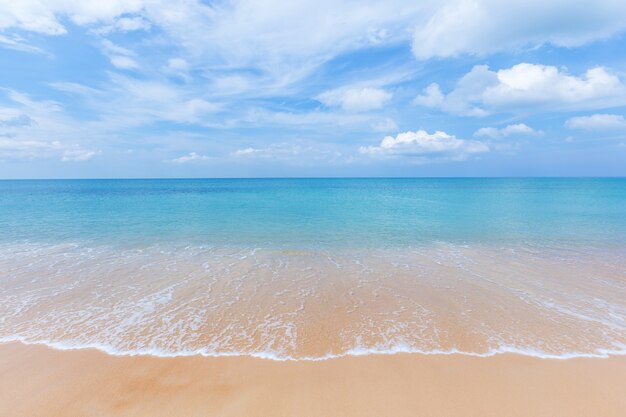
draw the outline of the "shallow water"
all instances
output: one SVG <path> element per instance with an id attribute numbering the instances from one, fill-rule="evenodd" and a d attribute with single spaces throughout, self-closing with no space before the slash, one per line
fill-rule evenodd
<path id="1" fill-rule="evenodd" d="M 544 357 L 601 356 L 626 353 L 626 180 L 357 180 L 253 180 L 0 182 L 0 223 L 3 231 L 0 241 L 0 339 L 44 343 L 63 348 L 96 347 L 115 354 L 192 355 L 250 355 L 275 359 L 322 359 L 336 356 L 396 352 L 491 354 L 510 351 Z"/>

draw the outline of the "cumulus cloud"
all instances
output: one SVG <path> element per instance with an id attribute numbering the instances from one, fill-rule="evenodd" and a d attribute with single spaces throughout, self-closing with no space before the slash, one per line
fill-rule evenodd
<path id="1" fill-rule="evenodd" d="M 626 2 L 613 0 L 588 1 L 584 0 L 528 0 L 508 1 L 504 3 L 500 0 L 455 0 L 442 2 L 429 13 L 425 23 L 416 26 L 413 38 L 413 52 L 417 58 L 448 57 L 463 54 L 476 54 L 480 55 L 520 48 L 533 48 L 547 43 L 558 46 L 575 47 L 622 32 L 626 29 Z"/>
<path id="2" fill-rule="evenodd" d="M 332 107 L 339 107 L 346 111 L 355 112 L 372 110 L 382 108 L 384 104 L 391 99 L 392 94 L 382 89 L 365 87 L 351 87 L 349 88 L 342 88 L 324 92 L 317 97 L 318 100 L 327 106 Z"/>
<path id="3" fill-rule="evenodd" d="M 200 162 L 207 161 L 211 159 L 211 157 L 204 155 L 199 154 L 195 152 L 191 152 L 187 155 L 186 155 L 166 161 L 166 162 L 170 162 L 176 164 L 183 164 L 195 162 Z"/>
<path id="4" fill-rule="evenodd" d="M 416 97 L 415 103 L 423 106 L 435 108 L 454 114 L 472 116 L 482 116 L 499 111 L 522 111 L 529 112 L 536 110 L 577 110 L 589 108 L 607 108 L 626 104 L 626 86 L 617 75 L 602 67 L 596 67 L 588 70 L 580 76 L 571 75 L 552 66 L 525 63 L 521 63 L 510 68 L 493 71 L 484 65 L 475 66 L 472 70 L 461 78 L 450 92 L 444 94 L 437 83 L 430 84 L 422 94 Z"/>
<path id="5" fill-rule="evenodd" d="M 437 131 L 431 134 L 424 130 L 408 131 L 394 136 L 386 136 L 378 146 L 363 146 L 359 148 L 360 153 L 372 156 L 394 157 L 403 156 L 416 158 L 421 161 L 442 159 L 453 160 L 461 160 L 465 159 L 471 155 L 489 151 L 489 147 L 484 142 L 459 139 L 442 131 Z"/>
<path id="6" fill-rule="evenodd" d="M 537 136 L 542 134 L 542 132 L 538 131 L 523 123 L 518 124 L 511 124 L 506 126 L 502 128 L 490 127 L 484 127 L 477 130 L 474 134 L 474 136 L 483 136 L 488 137 L 494 139 L 511 136 L 519 136 L 523 135 L 530 136 Z"/>
<path id="7" fill-rule="evenodd" d="M 626 120 L 623 115 L 609 114 L 592 114 L 594 115 L 569 118 L 565 123 L 565 127 L 570 129 L 589 130 L 617 130 L 626 129 Z"/>

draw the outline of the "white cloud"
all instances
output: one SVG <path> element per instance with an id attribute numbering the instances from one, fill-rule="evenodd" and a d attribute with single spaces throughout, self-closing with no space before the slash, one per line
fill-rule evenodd
<path id="1" fill-rule="evenodd" d="M 60 91 L 82 95 L 87 96 L 91 95 L 95 95 L 101 93 L 99 90 L 81 84 L 70 82 L 52 82 L 48 85 Z"/>
<path id="2" fill-rule="evenodd" d="M 151 26 L 149 22 L 144 19 L 140 17 L 123 17 L 116 20 L 114 25 L 116 29 L 126 32 L 129 31 L 144 30 L 148 30 Z"/>
<path id="3" fill-rule="evenodd" d="M 0 159 L 28 160 L 39 159 L 57 159 L 64 162 L 89 160 L 101 152 L 92 144 L 82 143 L 86 135 L 93 139 L 98 136 L 98 132 L 91 132 L 89 136 L 84 134 L 85 123 L 78 122 L 65 114 L 64 109 L 58 102 L 47 100 L 36 100 L 25 94 L 17 91 L 7 90 L 6 95 L 13 107 L 0 107 Z"/>
<path id="4" fill-rule="evenodd" d="M 242 160 L 259 160 L 257 159 L 272 160 L 291 165 L 307 165 L 312 163 L 333 164 L 340 162 L 347 162 L 350 158 L 345 156 L 336 146 L 327 144 L 298 139 L 287 142 L 274 143 L 264 147 L 249 147 L 238 149 L 231 153 L 232 157 Z"/>
<path id="5" fill-rule="evenodd" d="M 626 129 L 626 120 L 623 115 L 607 114 L 592 114 L 594 115 L 569 118 L 565 123 L 565 127 L 570 129 L 591 130 L 615 130 Z"/>
<path id="6" fill-rule="evenodd" d="M 382 89 L 365 87 L 351 87 L 349 88 L 342 88 L 324 92 L 317 97 L 318 100 L 327 106 L 332 107 L 339 107 L 347 111 L 354 112 L 366 111 L 370 110 L 379 109 L 392 98 L 392 94 Z"/>
<path id="7" fill-rule="evenodd" d="M 597 67 L 587 70 L 582 76 L 573 76 L 552 66 L 521 63 L 510 68 L 492 71 L 485 65 L 476 66 L 459 80 L 455 88 L 445 95 L 437 84 L 431 84 L 415 100 L 416 104 L 440 109 L 449 113 L 472 116 L 480 116 L 499 111 L 514 111 L 577 110 L 591 108 L 607 108 L 626 104 L 626 87 L 617 75 L 602 67 Z"/>
<path id="8" fill-rule="evenodd" d="M 118 68 L 123 69 L 137 69 L 139 68 L 139 64 L 133 59 L 129 57 L 125 56 L 114 56 L 110 58 L 110 60 L 111 64 Z"/>
<path id="9" fill-rule="evenodd" d="M 91 90 L 77 85 L 69 85 L 63 84 L 59 86 L 62 90 L 75 92 L 84 96 L 92 111 L 99 115 L 100 121 L 111 129 L 143 125 L 163 121 L 188 124 L 211 125 L 210 116 L 221 109 L 220 105 L 200 96 L 198 90 L 192 86 L 179 85 L 162 80 L 142 80 L 117 74 L 112 75 L 106 91 Z"/>
<path id="10" fill-rule="evenodd" d="M 60 21 L 67 19 L 78 25 L 86 25 L 101 22 L 113 22 L 115 18 L 125 14 L 133 14 L 141 11 L 144 5 L 142 0 L 111 0 L 103 1 L 93 0 L 75 1 L 53 0 L 44 1 L 36 0 L 4 1 L 0 7 L 0 30 L 15 27 L 26 30 L 47 35 L 63 35 L 68 31 Z"/>
<path id="11" fill-rule="evenodd" d="M 166 161 L 166 162 L 170 162 L 176 164 L 182 164 L 194 162 L 200 162 L 207 161 L 211 159 L 209 156 L 199 154 L 195 152 L 191 152 L 187 155 L 186 155 Z"/>
<path id="12" fill-rule="evenodd" d="M 233 0 L 220 2 L 147 0 L 70 1 L 62 0 L 22 0 L 3 2 L 0 6 L 0 32 L 18 29 L 51 35 L 64 35 L 72 24 L 87 26 L 95 33 L 105 35 L 114 31 L 155 30 L 147 34 L 142 46 L 158 44 L 180 52 L 181 57 L 172 59 L 165 68 L 183 73 L 186 65 L 211 72 L 218 69 L 229 75 L 211 73 L 216 79 L 214 87 L 226 86 L 219 91 L 226 94 L 229 85 L 236 84 L 235 92 L 249 91 L 252 85 L 256 92 L 284 90 L 309 75 L 321 65 L 344 53 L 377 45 L 395 45 L 413 40 L 413 49 L 418 57 L 449 56 L 461 53 L 482 53 L 510 49 L 512 45 L 535 45 L 547 42 L 569 46 L 583 44 L 618 32 L 626 28 L 624 1 L 598 0 L 594 2 L 579 0 L 519 0 L 507 2 L 506 7 L 496 0 L 427 0 L 423 1 L 391 0 L 383 2 L 371 0 L 356 1 L 306 0 L 287 3 L 277 0 Z M 329 105 L 357 111 L 380 108 L 389 97 L 377 89 L 346 92 L 347 97 L 327 96 Z M 137 70 L 143 63 L 126 48 L 126 53 L 119 51 L 103 51 L 117 68 Z M 7 37 L 13 47 L 26 48 L 24 42 Z M 533 19 L 519 19 L 520 15 L 532 15 Z M 236 72 L 243 69 L 246 77 Z M 475 114 L 480 114 L 482 109 L 475 109 Z M 425 98 L 437 99 L 436 95 Z"/>
<path id="13" fill-rule="evenodd" d="M 370 115 L 358 114 L 351 114 L 327 112 L 318 111 L 295 113 L 297 112 L 270 112 L 263 109 L 255 109 L 248 112 L 242 119 L 232 121 L 233 125 L 239 124 L 270 125 L 297 126 L 295 127 L 312 126 L 317 128 L 325 126 L 335 127 L 339 126 L 360 125 L 371 120 Z"/>
<path id="14" fill-rule="evenodd" d="M 69 161 L 79 162 L 83 161 L 87 161 L 91 159 L 100 152 L 99 151 L 93 150 L 84 149 L 73 147 L 63 151 L 62 157 L 62 161 L 66 162 Z"/>
<path id="15" fill-rule="evenodd" d="M 135 53 L 128 49 L 115 44 L 107 39 L 104 39 L 102 43 L 104 53 L 109 57 L 111 64 L 117 68 L 122 69 L 139 69 L 139 64 L 134 60 Z"/>
<path id="16" fill-rule="evenodd" d="M 548 43 L 559 46 L 571 47 L 578 46 L 622 32 L 626 29 L 626 2 L 619 0 L 523 0 L 502 2 L 501 0 L 454 0 L 440 2 L 440 6 L 435 8 L 424 23 L 416 26 L 413 38 L 413 53 L 420 59 L 455 56 L 461 54 L 477 54 L 481 55 L 520 48 L 532 48 Z"/>
<path id="17" fill-rule="evenodd" d="M 14 28 L 52 35 L 61 35 L 67 33 L 66 21 L 81 25 L 91 25 L 94 33 L 105 34 L 114 30 L 145 29 L 147 25 L 157 28 L 154 32 L 159 42 L 165 41 L 205 65 L 225 69 L 254 68 L 256 73 L 270 76 L 276 83 L 289 84 L 301 79 L 317 67 L 344 52 L 371 46 L 410 40 L 410 29 L 419 19 L 427 4 L 402 0 L 391 0 L 384 2 L 369 0 L 361 1 L 305 0 L 287 3 L 276 0 L 237 0 L 207 3 L 199 0 L 176 2 L 161 0 L 112 0 L 106 1 L 86 0 L 78 2 L 59 0 L 21 0 L 0 5 L 0 30 Z"/>
<path id="18" fill-rule="evenodd" d="M 108 25 L 105 25 L 95 30 L 93 32 L 101 35 L 105 35 L 114 32 L 128 32 L 142 30 L 149 30 L 151 26 L 150 22 L 139 16 L 133 17 L 122 17 L 115 19 L 113 23 Z"/>
<path id="19" fill-rule="evenodd" d="M 250 147 L 246 147 L 248 148 L 239 149 L 232 153 L 233 156 L 242 156 L 251 155 L 260 151 L 260 149 Z"/>
<path id="20" fill-rule="evenodd" d="M 41 54 L 46 54 L 46 52 L 40 48 L 31 45 L 24 39 L 17 35 L 13 34 L 6 36 L 0 35 L 0 46 L 6 48 L 24 52 L 34 53 Z"/>
<path id="21" fill-rule="evenodd" d="M 471 141 L 460 139 L 441 131 L 437 131 L 431 135 L 425 130 L 414 131 L 409 131 L 400 133 L 396 136 L 386 136 L 381 142 L 379 146 L 374 146 L 360 147 L 360 153 L 372 156 L 378 156 L 395 157 L 400 156 L 413 157 L 423 162 L 430 160 L 444 159 L 451 160 L 461 160 L 465 159 L 470 155 L 489 151 L 489 147 L 481 141 Z"/>
<path id="22" fill-rule="evenodd" d="M 52 100 L 34 100 L 28 95 L 24 93 L 17 91 L 13 90 L 9 90 L 7 96 L 8 94 L 9 99 L 21 105 L 25 108 L 41 113 L 56 113 L 62 111 L 63 108 L 60 103 Z"/>
<path id="23" fill-rule="evenodd" d="M 251 157 L 258 158 L 281 159 L 290 159 L 295 158 L 302 154 L 314 153 L 315 149 L 312 145 L 305 145 L 294 143 L 277 143 L 279 144 L 274 144 L 261 148 L 249 147 L 236 150 L 231 155 L 235 157 Z"/>
<path id="24" fill-rule="evenodd" d="M 65 162 L 79 162 L 89 160 L 99 153 L 97 150 L 85 149 L 77 145 L 67 145 L 57 141 L 50 142 L 38 140 L 27 140 L 11 138 L 0 138 L 0 160 L 6 159 L 17 160 L 25 160 L 42 159 L 57 158 Z"/>
<path id="25" fill-rule="evenodd" d="M 474 134 L 474 136 L 485 136 L 494 139 L 511 136 L 519 136 L 523 135 L 530 136 L 537 136 L 542 134 L 542 132 L 538 131 L 523 123 L 518 124 L 510 124 L 503 128 L 488 127 L 484 127 L 477 130 Z"/>

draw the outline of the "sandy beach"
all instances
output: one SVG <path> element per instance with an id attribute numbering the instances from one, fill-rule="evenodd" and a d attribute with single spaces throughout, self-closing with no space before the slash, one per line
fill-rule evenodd
<path id="1" fill-rule="evenodd" d="M 95 350 L 60 351 L 43 346 L 8 343 L 0 346 L 0 416 L 38 416 L 112 416 L 430 416 L 623 416 L 626 411 L 626 357 L 558 360 L 543 359 L 507 354 L 484 358 L 455 355 L 431 355 L 407 354 L 349 357 L 320 361 L 290 361 L 282 362 L 244 357 L 219 358 L 197 357 L 162 358 L 146 356 L 111 356 Z"/>
<path id="2" fill-rule="evenodd" d="M 391 1 L 161 0 L 0 0 L 0 417 L 626 417 L 626 0 L 395 0 Z"/>

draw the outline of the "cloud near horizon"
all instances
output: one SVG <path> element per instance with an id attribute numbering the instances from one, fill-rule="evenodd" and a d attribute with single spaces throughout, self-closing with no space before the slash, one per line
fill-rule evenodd
<path id="1" fill-rule="evenodd" d="M 431 134 L 424 130 L 408 131 L 394 136 L 385 136 L 378 146 L 363 146 L 359 148 L 360 153 L 375 157 L 416 157 L 420 162 L 424 162 L 428 159 L 433 161 L 441 159 L 456 160 L 463 160 L 473 154 L 483 153 L 489 151 L 489 146 L 483 142 L 477 141 L 471 141 L 460 139 L 441 131 L 437 131 Z"/>

